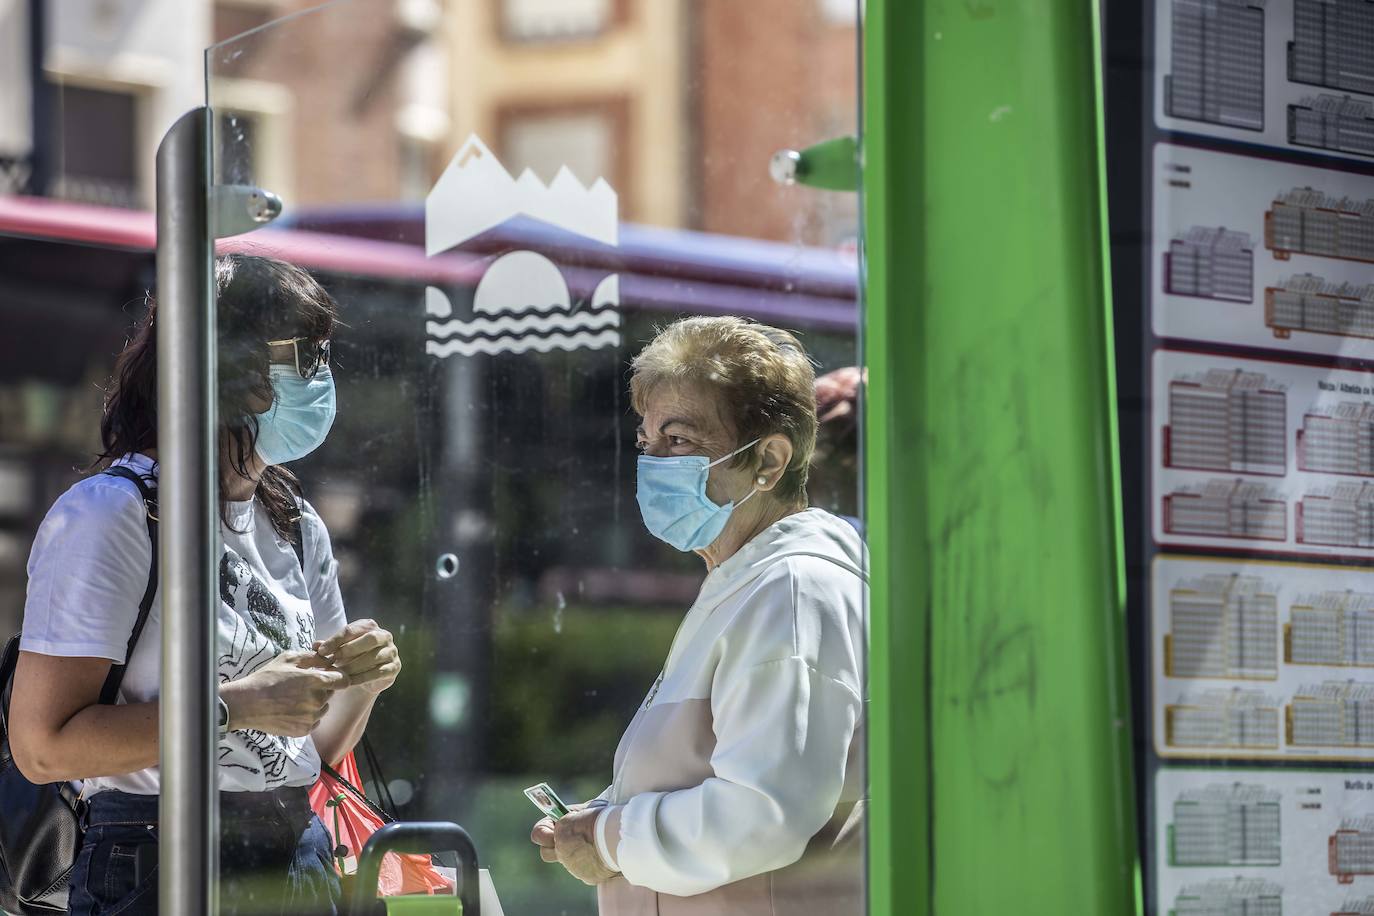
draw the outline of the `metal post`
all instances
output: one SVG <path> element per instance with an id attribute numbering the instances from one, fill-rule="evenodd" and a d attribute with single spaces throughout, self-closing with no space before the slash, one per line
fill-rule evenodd
<path id="1" fill-rule="evenodd" d="M 215 305 L 212 281 L 212 244 L 208 205 L 208 115 L 204 107 L 183 115 L 165 135 L 157 154 L 157 329 L 161 552 L 163 627 L 160 741 L 160 912 L 176 914 L 215 913 L 218 854 L 218 797 L 216 777 L 215 692 L 215 547 L 218 493 L 215 400 Z"/>
<path id="2" fill-rule="evenodd" d="M 31 98 L 32 102 L 30 168 L 27 193 L 39 196 L 46 196 L 51 188 L 55 170 L 53 151 L 55 139 L 54 121 L 56 117 L 55 88 L 47 78 L 45 66 L 49 16 L 45 0 L 30 0 L 28 11 Z"/>
<path id="3" fill-rule="evenodd" d="M 870 864 L 872 916 L 1003 913 L 1120 916 L 1138 913 L 1118 468 L 1097 46 L 1100 3 L 1090 0 L 964 4 L 867 0 L 865 30 L 865 364 L 869 370 L 864 454 L 871 564 Z"/>

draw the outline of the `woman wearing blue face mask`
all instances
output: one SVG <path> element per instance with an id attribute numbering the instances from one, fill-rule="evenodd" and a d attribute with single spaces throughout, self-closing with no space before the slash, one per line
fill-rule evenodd
<path id="1" fill-rule="evenodd" d="M 338 313 L 330 295 L 301 269 L 273 259 L 233 255 L 217 260 L 221 549 L 217 617 L 219 660 L 220 913 L 334 913 L 341 894 L 328 835 L 309 805 L 308 794 L 324 763 L 337 764 L 361 737 L 377 695 L 393 683 L 401 665 L 391 635 L 371 621 L 346 621 L 328 531 L 283 464 L 306 456 L 324 441 L 336 412 L 328 345 Z M 154 573 L 157 479 L 156 306 L 150 301 L 148 315 L 118 359 L 103 411 L 99 472 L 76 484 L 55 503 L 36 536 L 28 566 L 29 584 L 9 721 L 12 751 L 22 773 L 33 783 L 81 782 L 88 824 L 68 883 L 70 913 L 157 913 L 158 735 L 161 608 Z"/>
<path id="2" fill-rule="evenodd" d="M 602 916 L 656 912 L 677 914 L 766 913 L 776 916 L 863 914 L 864 769 L 862 765 L 867 582 L 865 550 L 853 525 L 808 505 L 805 483 L 817 431 L 813 366 L 793 334 L 735 318 L 691 318 L 663 330 L 633 362 L 632 401 L 639 416 L 638 502 L 648 531 L 677 550 L 697 552 L 710 572 L 680 627 L 661 674 L 620 742 L 610 788 L 560 821 L 542 820 L 531 834 L 545 861 L 558 861 L 579 879 L 598 886 Z"/>

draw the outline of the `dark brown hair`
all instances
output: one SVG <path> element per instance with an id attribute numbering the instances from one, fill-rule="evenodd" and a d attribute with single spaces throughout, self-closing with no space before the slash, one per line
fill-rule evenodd
<path id="1" fill-rule="evenodd" d="M 230 475 L 248 476 L 247 466 L 255 450 L 258 431 L 256 415 L 272 403 L 267 341 L 301 336 L 318 342 L 330 338 L 338 321 L 337 304 L 316 280 L 299 267 L 267 257 L 233 254 L 216 258 L 218 393 L 221 504 Z M 116 361 L 106 396 L 101 424 L 102 449 L 92 467 L 103 469 L 126 454 L 153 450 L 157 445 L 156 299 L 148 295 L 147 312 Z M 292 539 L 301 487 L 293 474 L 283 467 L 268 467 L 258 481 L 255 496 L 265 505 L 275 531 L 283 538 Z"/>

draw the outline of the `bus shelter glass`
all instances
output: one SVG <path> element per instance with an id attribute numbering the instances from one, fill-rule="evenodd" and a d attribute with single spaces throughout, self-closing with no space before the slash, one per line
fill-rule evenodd
<path id="1" fill-rule="evenodd" d="M 206 54 L 215 184 L 241 202 L 224 221 L 243 220 L 255 187 L 280 197 L 283 212 L 270 225 L 222 224 L 218 243 L 221 419 L 261 396 L 262 347 L 272 340 L 272 387 L 299 410 L 271 426 L 259 448 L 297 477 L 307 505 L 301 524 L 314 623 L 255 590 L 252 573 L 229 548 L 244 535 L 225 532 L 221 590 L 254 632 L 232 647 L 221 678 L 250 670 L 261 646 L 308 651 L 342 621 L 328 591 L 335 577 L 349 621 L 372 620 L 392 635 L 404 669 L 377 701 L 366 730 L 374 755 L 356 754 L 367 796 L 402 820 L 456 821 L 470 833 L 507 913 L 592 914 L 597 895 L 558 865 L 543 863 L 528 834 L 539 816 L 521 790 L 545 781 L 570 803 L 591 800 L 610 785 L 616 744 L 654 683 L 706 572 L 702 560 L 651 537 L 636 502 L 636 423 L 627 387 L 630 361 L 661 327 L 685 316 L 737 316 L 795 332 L 814 362 L 821 421 L 809 501 L 858 528 L 858 212 L 856 195 L 783 185 L 769 176 L 772 154 L 857 131 L 857 12 L 849 3 L 517 2 L 401 3 L 345 0 L 221 40 Z M 337 319 L 277 320 L 318 285 L 337 305 Z M 255 751 L 267 774 L 301 764 L 285 742 L 267 738 Z M 329 393 L 338 407 L 325 441 L 313 450 Z M 337 849 L 336 868 L 351 873 L 357 848 Z M 861 912 L 862 855 L 854 893 L 844 902 Z M 222 864 L 243 844 L 225 833 Z M 862 785 L 862 761 L 851 761 L 851 780 Z M 228 16 L 221 29 L 254 25 Z M 256 258 L 294 264 L 297 275 Z M 253 299 L 254 282 L 277 291 Z"/>

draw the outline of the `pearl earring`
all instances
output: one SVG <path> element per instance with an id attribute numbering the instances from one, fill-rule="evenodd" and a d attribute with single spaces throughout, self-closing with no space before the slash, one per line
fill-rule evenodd
<path id="1" fill-rule="evenodd" d="M 763 475 L 759 475 L 756 479 L 757 486 L 763 486 L 767 484 L 767 477 Z"/>

